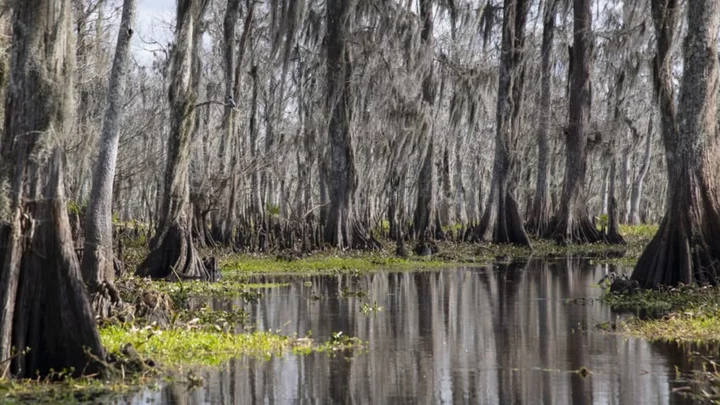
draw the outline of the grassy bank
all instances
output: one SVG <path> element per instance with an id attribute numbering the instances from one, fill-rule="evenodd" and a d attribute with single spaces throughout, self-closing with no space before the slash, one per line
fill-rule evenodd
<path id="1" fill-rule="evenodd" d="M 307 255 L 290 256 L 283 254 L 234 254 L 221 251 L 206 252 L 220 257 L 223 275 L 234 282 L 241 282 L 249 276 L 286 274 L 303 275 L 361 272 L 384 270 L 417 270 L 460 265 L 486 265 L 499 258 L 556 257 L 570 254 L 585 256 L 606 262 L 628 265 L 634 265 L 644 248 L 658 228 L 652 225 L 640 225 L 638 226 L 621 226 L 621 232 L 627 241 L 627 245 L 619 245 L 597 244 L 560 246 L 551 241 L 539 239 L 532 240 L 532 248 L 485 243 L 475 244 L 470 243 L 438 242 L 438 254 L 430 256 L 416 256 L 411 254 L 406 258 L 400 258 L 395 255 L 395 243 L 385 242 L 382 250 L 374 252 L 328 250 Z"/>
<path id="2" fill-rule="evenodd" d="M 708 357 L 702 354 L 707 350 L 711 353 L 716 353 L 720 343 L 720 287 L 708 287 L 684 286 L 679 288 L 665 289 L 654 291 L 643 291 L 629 295 L 606 294 L 602 299 L 616 310 L 633 312 L 635 316 L 617 326 L 619 332 L 627 335 L 646 339 L 650 341 L 663 341 L 679 345 L 686 354 L 688 362 L 696 362 L 691 373 L 677 376 L 679 386 L 674 390 L 679 394 L 698 402 L 707 403 L 720 403 L 720 364 L 716 358 Z"/>
<path id="3" fill-rule="evenodd" d="M 652 340 L 664 340 L 698 342 L 720 342 L 720 287 L 707 287 L 685 286 L 684 287 L 663 289 L 655 291 L 642 291 L 635 294 L 626 295 L 606 294 L 602 299 L 615 310 L 633 312 L 636 316 L 623 324 L 622 330 L 632 335 Z"/>

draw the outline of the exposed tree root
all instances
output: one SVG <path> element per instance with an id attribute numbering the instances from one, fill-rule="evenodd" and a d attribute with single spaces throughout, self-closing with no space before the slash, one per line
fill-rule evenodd
<path id="1" fill-rule="evenodd" d="M 627 243 L 623 237 L 617 230 L 612 230 L 609 228 L 607 232 L 601 232 L 601 236 L 604 242 L 608 244 L 621 245 L 626 245 Z"/>
<path id="2" fill-rule="evenodd" d="M 551 215 L 549 205 L 545 202 L 540 202 L 538 206 L 532 208 L 529 216 L 525 225 L 525 229 L 529 234 L 539 236 L 545 235 L 549 233 L 551 222 Z"/>
<path id="3" fill-rule="evenodd" d="M 120 296 L 118 291 L 112 283 L 103 282 L 102 284 L 93 288 L 94 290 L 90 295 L 91 306 L 96 317 L 100 319 L 108 319 L 124 311 L 126 307 Z"/>
<path id="4" fill-rule="evenodd" d="M 595 226 L 590 220 L 587 215 L 582 215 L 571 219 L 569 224 L 566 220 L 558 220 L 557 217 L 552 220 L 549 229 L 552 231 L 546 234 L 546 238 L 554 241 L 561 245 L 575 244 L 585 244 L 603 242 L 603 235 L 597 230 Z"/>
<path id="5" fill-rule="evenodd" d="M 172 300 L 167 294 L 155 291 L 145 291 L 139 295 L 135 303 L 135 314 L 138 318 L 142 318 L 148 324 L 156 324 L 160 326 L 165 326 L 169 325 L 172 318 L 173 304 Z"/>
<path id="6" fill-rule="evenodd" d="M 418 241 L 418 242 L 413 250 L 416 255 L 421 256 L 430 256 L 439 253 L 439 248 L 437 244 L 433 239 L 432 241 L 430 230 L 427 230 L 423 236 Z"/>
<path id="7" fill-rule="evenodd" d="M 710 226 L 711 220 L 720 225 L 720 219 L 715 215 L 708 215 L 705 219 L 707 226 L 690 225 L 690 216 L 686 213 L 664 218 L 657 232 L 641 256 L 632 274 L 631 279 L 638 281 L 642 288 L 654 288 L 661 285 L 670 286 L 695 283 L 716 285 L 720 284 L 720 235 L 716 227 Z"/>
<path id="8" fill-rule="evenodd" d="M 142 277 L 150 277 L 154 279 L 166 279 L 170 280 L 193 279 L 212 282 L 220 279 L 220 272 L 217 267 L 207 268 L 194 247 L 190 232 L 175 223 L 170 228 L 158 246 L 149 254 L 136 271 L 136 275 Z"/>
<path id="9" fill-rule="evenodd" d="M 383 246 L 371 233 L 368 235 L 364 229 L 356 222 L 353 226 L 353 230 L 352 245 L 353 249 L 366 250 L 381 250 Z"/>
<path id="10" fill-rule="evenodd" d="M 508 193 L 501 205 L 500 209 L 502 210 L 496 219 L 495 227 L 493 233 L 493 242 L 526 246 L 530 246 L 530 240 L 524 228 L 523 221 L 520 215 L 519 207 L 517 201 L 512 195 Z"/>
<path id="11" fill-rule="evenodd" d="M 404 240 L 402 236 L 402 232 L 398 229 L 395 236 L 396 236 L 396 248 L 395 253 L 397 257 L 403 258 L 407 258 L 408 255 L 405 247 Z"/>
<path id="12" fill-rule="evenodd" d="M 490 237 L 492 229 L 490 225 L 495 220 L 494 217 L 496 214 L 492 208 L 486 208 L 478 224 L 472 227 L 472 231 L 470 239 L 471 242 L 480 242 L 488 240 Z"/>

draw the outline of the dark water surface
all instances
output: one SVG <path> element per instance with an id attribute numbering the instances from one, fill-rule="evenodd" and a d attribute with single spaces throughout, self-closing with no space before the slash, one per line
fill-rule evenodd
<path id="1" fill-rule="evenodd" d="M 607 266 L 593 265 L 582 259 L 564 259 L 548 262 L 534 260 L 526 263 L 498 264 L 485 268 L 458 268 L 432 272 L 380 273 L 356 276 L 283 277 L 291 286 L 265 290 L 265 297 L 247 307 L 257 328 L 301 336 L 311 333 L 316 340 L 325 341 L 337 330 L 369 342 L 368 350 L 348 358 L 318 353 L 305 356 L 286 355 L 269 361 L 243 358 L 204 372 L 205 386 L 191 391 L 182 383 L 168 385 L 156 390 L 146 390 L 119 403 L 126 404 L 549 404 L 680 404 L 688 402 L 671 390 L 678 386 L 676 370 L 688 373 L 693 366 L 686 351 L 674 344 L 654 343 L 604 333 L 595 326 L 602 322 L 615 322 L 618 317 L 596 299 L 602 292 L 595 284 L 608 270 Z M 364 298 L 336 298 L 343 289 L 368 291 Z M 376 314 L 362 314 L 362 302 L 375 302 L 384 309 Z M 584 366 L 592 373 L 584 378 L 574 371 Z M 312 295 L 330 296 L 324 301 L 311 300 Z M 217 306 L 233 304 L 216 302 Z"/>

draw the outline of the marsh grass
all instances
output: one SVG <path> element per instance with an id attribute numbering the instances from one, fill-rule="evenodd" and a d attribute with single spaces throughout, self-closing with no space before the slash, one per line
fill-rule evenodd
<path id="1" fill-rule="evenodd" d="M 330 250 L 316 253 L 292 260 L 279 259 L 273 255 L 245 254 L 229 254 L 215 253 L 220 257 L 223 276 L 232 281 L 241 281 L 255 275 L 302 275 L 364 273 L 382 270 L 395 271 L 417 271 L 456 266 L 482 266 L 487 265 L 499 259 L 538 258 L 553 258 L 568 255 L 584 256 L 600 262 L 630 265 L 635 263 L 650 238 L 653 227 L 643 226 L 643 229 L 627 228 L 634 230 L 626 238 L 628 244 L 623 246 L 603 244 L 575 245 L 560 246 L 550 240 L 533 240 L 531 249 L 524 247 L 509 245 L 458 243 L 446 241 L 438 242 L 439 254 L 430 257 L 410 256 L 406 258 L 399 258 L 394 255 L 395 245 L 387 242 L 382 251 L 372 252 Z"/>
<path id="2" fill-rule="evenodd" d="M 98 403 L 100 399 L 107 399 L 111 396 L 118 396 L 134 390 L 140 382 L 135 381 L 131 383 L 114 381 L 113 382 L 103 381 L 91 378 L 84 378 L 78 379 L 68 378 L 62 381 L 38 380 L 24 380 L 20 381 L 6 380 L 0 380 L 0 403 L 7 405 L 24 404 L 57 404 L 66 405 L 77 404 Z"/>
<path id="3" fill-rule="evenodd" d="M 623 324 L 624 331 L 630 334 L 652 340 L 688 341 L 697 342 L 720 342 L 720 287 L 681 286 L 674 288 L 666 288 L 655 290 L 643 290 L 633 294 L 614 294 L 607 292 L 601 299 L 615 311 L 633 312 L 636 316 Z"/>
<path id="4" fill-rule="evenodd" d="M 104 345 L 111 352 L 120 352 L 123 345 L 131 343 L 142 357 L 151 358 L 163 368 L 174 369 L 185 367 L 218 365 L 234 357 L 249 356 L 264 358 L 281 355 L 291 348 L 294 339 L 271 332 L 259 331 L 238 334 L 223 330 L 216 325 L 198 324 L 180 328 L 160 329 L 149 326 L 143 328 L 116 326 L 111 326 L 101 329 L 101 337 Z"/>

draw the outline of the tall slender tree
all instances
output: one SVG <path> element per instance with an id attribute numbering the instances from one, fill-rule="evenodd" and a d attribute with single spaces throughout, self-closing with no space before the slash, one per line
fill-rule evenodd
<path id="1" fill-rule="evenodd" d="M 644 287 L 699 282 L 718 283 L 720 251 L 720 197 L 717 185 L 720 166 L 717 124 L 718 60 L 717 55 L 720 20 L 720 3 L 713 0 L 698 0 L 687 3 L 687 35 L 683 45 L 684 67 L 680 90 L 679 105 L 676 111 L 673 98 L 671 52 L 679 6 L 675 0 L 652 0 L 652 14 L 656 32 L 657 53 L 655 57 L 655 87 L 662 114 L 662 134 L 666 153 L 668 184 L 666 210 L 657 232 L 640 258 L 632 275 Z"/>
<path id="2" fill-rule="evenodd" d="M 347 44 L 350 27 L 352 0 L 327 0 L 326 9 L 327 36 L 326 40 L 327 98 L 327 107 L 330 115 L 328 132 L 329 142 L 328 186 L 330 195 L 330 200 L 325 227 L 325 241 L 339 247 L 351 247 L 353 242 L 354 211 L 352 205 L 352 198 L 356 185 L 356 172 L 349 123 L 350 119 L 351 95 L 350 80 L 352 69 L 349 51 Z"/>
<path id="3" fill-rule="evenodd" d="M 421 127 L 421 140 L 424 144 L 424 154 L 422 158 L 422 165 L 418 174 L 417 197 L 413 220 L 413 227 L 416 237 L 424 238 L 426 231 L 434 227 L 437 213 L 436 206 L 436 194 L 434 162 L 435 156 L 435 151 L 433 120 L 433 107 L 435 97 L 433 67 L 433 58 L 434 42 L 433 37 L 434 25 L 432 0 L 420 0 L 420 15 L 422 22 L 421 38 L 423 57 L 420 62 L 424 64 L 425 73 L 422 85 L 422 101 L 425 112 L 421 117 L 425 120 Z"/>
<path id="4" fill-rule="evenodd" d="M 641 223 L 640 216 L 640 204 L 643 192 L 645 176 L 646 176 L 650 167 L 650 163 L 652 155 L 653 125 L 653 119 L 652 115 L 648 122 L 648 126 L 646 136 L 644 153 L 642 159 L 641 165 L 632 184 L 631 200 L 629 218 L 629 223 L 633 225 L 637 225 Z"/>
<path id="5" fill-rule="evenodd" d="M 566 160 L 563 187 L 559 207 L 550 226 L 548 236 L 561 243 L 593 243 L 599 241 L 603 238 L 588 217 L 584 192 L 587 168 L 588 138 L 591 104 L 591 89 L 590 66 L 593 45 L 592 18 L 590 0 L 573 0 L 573 45 L 570 51 L 570 84 L 569 107 L 569 126 L 566 131 Z"/>
<path id="6" fill-rule="evenodd" d="M 541 86 L 539 104 L 539 120 L 536 134 L 538 146 L 538 162 L 536 184 L 532 205 L 529 211 L 527 226 L 529 232 L 538 235 L 543 235 L 547 233 L 552 213 L 550 204 L 549 185 L 550 154 L 549 135 L 549 130 L 551 106 L 551 99 L 553 44 L 557 4 L 557 0 L 547 0 L 545 4 L 543 24 L 543 32 L 541 48 L 541 65 L 540 69 L 541 81 Z"/>
<path id="7" fill-rule="evenodd" d="M 328 135 L 329 141 L 329 152 L 327 168 L 328 175 L 327 182 L 330 200 L 325 224 L 324 235 L 325 242 L 337 247 L 378 248 L 380 243 L 366 236 L 365 231 L 356 218 L 356 211 L 354 205 L 354 194 L 357 187 L 357 175 L 350 123 L 353 115 L 352 106 L 353 102 L 352 85 L 353 61 L 349 41 L 354 18 L 354 0 L 327 0 L 326 7 L 327 36 L 326 40 L 327 108 L 329 115 Z"/>
<path id="8" fill-rule="evenodd" d="M 519 211 L 519 206 L 514 194 L 517 179 L 513 179 L 518 162 L 515 149 L 520 135 L 520 116 L 522 109 L 525 70 L 523 57 L 524 34 L 529 2 L 525 0 L 505 0 L 503 8 L 502 41 L 501 58 L 496 115 L 495 158 L 492 177 L 493 190 L 478 230 L 478 239 L 483 239 L 488 229 L 493 229 L 492 240 L 496 243 L 509 243 L 529 246 L 530 242 Z"/>
<path id="9" fill-rule="evenodd" d="M 130 61 L 130 44 L 135 16 L 136 0 L 124 0 L 122 15 L 108 91 L 107 103 L 100 141 L 100 150 L 93 177 L 93 183 L 85 223 L 85 237 L 82 264 L 83 278 L 93 292 L 105 283 L 112 284 L 115 276 L 112 233 L 112 203 L 113 187 L 117 158 L 123 109 L 124 96 Z"/>

